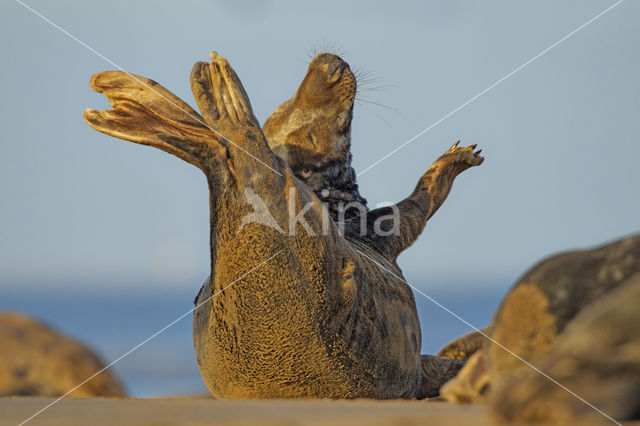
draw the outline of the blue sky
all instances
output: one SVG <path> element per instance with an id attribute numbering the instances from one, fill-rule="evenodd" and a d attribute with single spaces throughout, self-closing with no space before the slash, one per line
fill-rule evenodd
<path id="1" fill-rule="evenodd" d="M 431 220 L 420 239 L 399 258 L 408 281 L 423 289 L 505 287 L 541 258 L 557 251 L 594 245 L 640 230 L 638 186 L 640 76 L 640 3 L 627 0 L 359 177 L 361 190 L 371 205 L 405 198 L 428 166 L 456 140 L 478 144 L 486 155 L 486 163 L 459 176 L 446 203 Z M 354 167 L 363 170 L 613 4 L 603 0 L 515 2 L 509 1 L 344 2 L 276 1 L 95 2 L 27 0 L 27 4 L 124 69 L 156 80 L 193 106 L 187 78 L 194 62 L 207 59 L 211 49 L 228 58 L 242 80 L 262 123 L 273 109 L 294 92 L 306 70 L 309 48 L 335 44 L 350 64 L 379 78 L 385 90 L 366 92 L 362 95 L 393 110 L 366 103 L 356 105 L 352 134 Z M 108 102 L 88 87 L 90 75 L 115 67 L 12 0 L 0 3 L 2 75 L 0 183 L 0 288 L 84 287 L 106 283 L 118 289 L 132 285 L 178 287 L 195 291 L 208 274 L 208 193 L 200 170 L 160 151 L 111 138 L 90 129 L 81 118 L 85 107 L 104 108 Z"/>

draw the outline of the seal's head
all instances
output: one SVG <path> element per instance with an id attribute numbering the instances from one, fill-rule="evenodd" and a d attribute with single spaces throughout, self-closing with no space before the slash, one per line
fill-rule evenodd
<path id="1" fill-rule="evenodd" d="M 307 73 L 295 94 L 281 105 L 272 113 L 263 126 L 263 131 L 273 152 L 286 162 L 297 177 L 311 187 L 321 199 L 330 203 L 359 201 L 367 203 L 358 193 L 354 171 L 351 167 L 350 137 L 353 108 L 357 86 L 356 79 L 348 64 L 338 56 L 326 52 L 316 56 L 309 65 Z"/>

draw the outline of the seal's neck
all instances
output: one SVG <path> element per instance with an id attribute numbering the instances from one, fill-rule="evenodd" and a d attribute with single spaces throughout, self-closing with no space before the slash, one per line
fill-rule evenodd
<path id="1" fill-rule="evenodd" d="M 326 206 L 334 221 L 339 222 L 353 218 L 364 212 L 368 211 L 367 201 L 359 192 L 355 170 L 351 166 L 351 153 L 349 152 L 344 161 L 334 163 L 326 167 L 331 168 L 327 176 L 318 187 L 313 188 L 315 193 Z"/>

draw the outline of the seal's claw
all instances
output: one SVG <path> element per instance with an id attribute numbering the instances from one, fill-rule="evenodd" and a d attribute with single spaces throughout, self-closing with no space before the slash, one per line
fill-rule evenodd
<path id="1" fill-rule="evenodd" d="M 466 168 L 480 165 L 485 159 L 479 154 L 483 151 L 481 149 L 474 153 L 474 149 L 477 148 L 477 143 L 466 147 L 459 147 L 460 140 L 458 141 L 443 155 L 443 159 L 445 159 L 453 164 L 457 164 Z"/>

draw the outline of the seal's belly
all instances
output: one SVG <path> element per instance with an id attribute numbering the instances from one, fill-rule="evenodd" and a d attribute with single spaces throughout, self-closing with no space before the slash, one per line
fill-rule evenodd
<path id="1" fill-rule="evenodd" d="M 210 281 L 206 283 L 197 300 L 197 305 L 202 304 L 194 311 L 194 345 L 201 374 L 211 393 L 217 398 L 413 398 L 418 390 L 420 378 L 420 329 L 413 298 L 407 299 L 406 294 L 378 277 L 367 277 L 367 268 L 359 267 L 355 278 L 357 289 L 351 309 L 342 309 L 331 302 L 332 312 L 309 312 L 309 307 L 283 298 L 275 301 L 266 295 L 260 296 L 244 287 L 241 292 L 235 293 L 231 287 L 212 299 Z M 365 278 L 376 278 L 378 285 L 373 285 Z"/>

